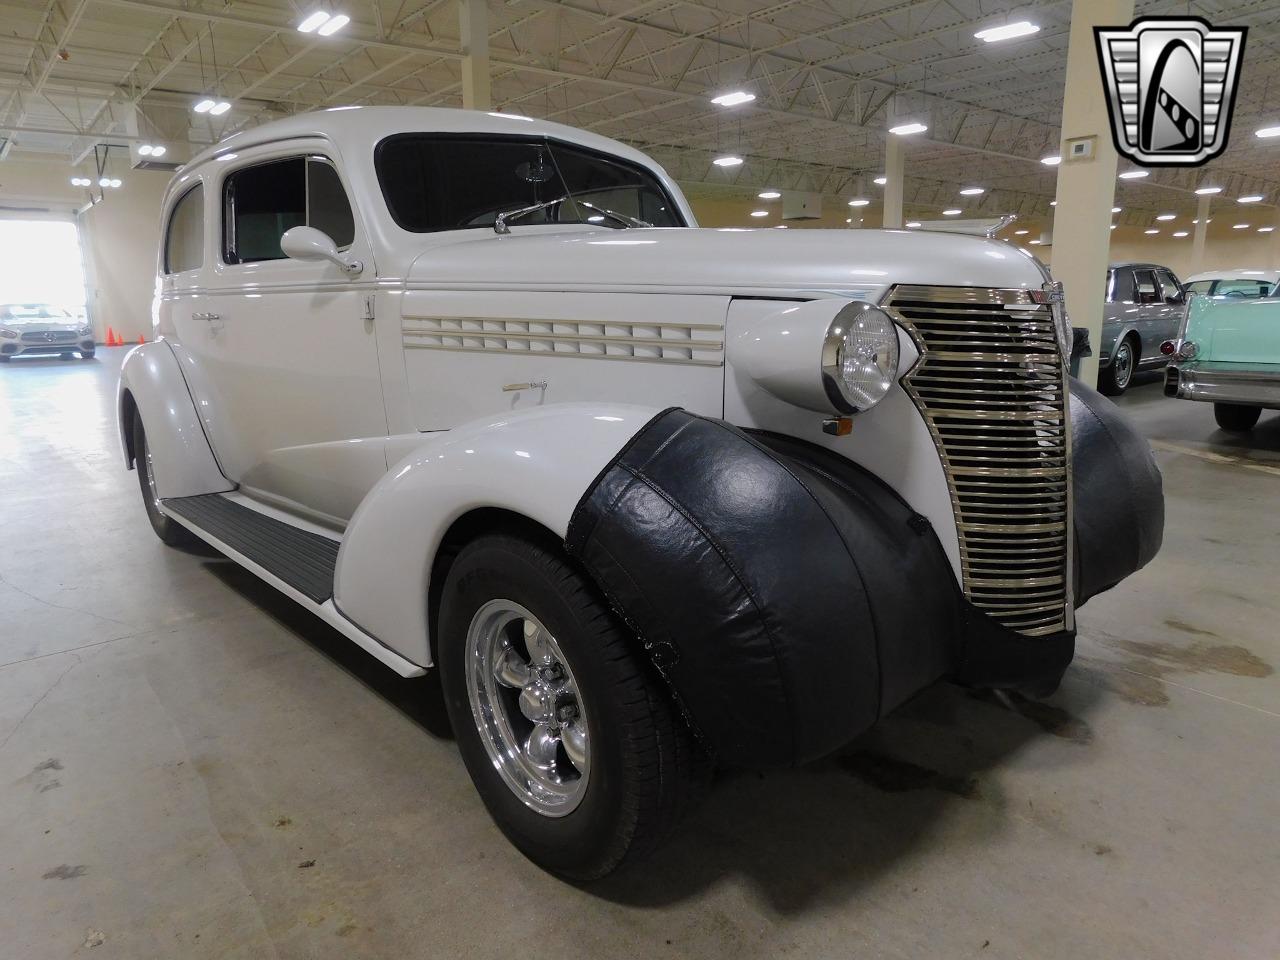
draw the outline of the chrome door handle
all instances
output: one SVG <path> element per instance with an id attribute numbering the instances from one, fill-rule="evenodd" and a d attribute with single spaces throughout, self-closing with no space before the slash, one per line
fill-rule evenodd
<path id="1" fill-rule="evenodd" d="M 193 313 L 192 318 L 196 320 L 202 320 L 210 322 L 217 321 L 221 319 L 220 315 L 216 313 L 202 312 Z"/>

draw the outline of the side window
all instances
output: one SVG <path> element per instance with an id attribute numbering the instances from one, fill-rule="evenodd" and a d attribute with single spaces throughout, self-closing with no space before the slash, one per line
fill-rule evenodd
<path id="1" fill-rule="evenodd" d="M 1180 285 L 1171 272 L 1165 269 L 1157 271 L 1165 303 L 1175 305 L 1184 303 L 1184 296 Z"/>
<path id="2" fill-rule="evenodd" d="M 1193 293 L 1198 294 L 1205 295 L 1209 294 L 1213 285 L 1214 281 L 1208 280 L 1190 282 L 1186 287 L 1186 292 L 1189 294 Z"/>
<path id="3" fill-rule="evenodd" d="M 1114 280 L 1112 302 L 1135 302 L 1136 296 L 1132 270 L 1125 268 L 1114 270 Z"/>
<path id="4" fill-rule="evenodd" d="M 224 259 L 227 264 L 246 263 L 285 259 L 279 241 L 285 232 L 295 226 L 308 225 L 329 234 L 339 249 L 348 249 L 354 240 L 355 230 L 353 213 L 336 171 L 327 159 L 316 157 L 296 157 L 262 163 L 239 170 L 229 176 L 224 187 Z"/>
<path id="5" fill-rule="evenodd" d="M 204 223 L 202 186 L 198 184 L 186 192 L 178 201 L 171 213 L 165 240 L 164 271 L 169 274 L 200 268 L 203 264 L 203 233 Z"/>
<path id="6" fill-rule="evenodd" d="M 1154 271 L 1149 269 L 1134 270 L 1137 293 L 1136 301 L 1141 304 L 1150 304 L 1160 302 L 1160 296 L 1158 292 L 1156 277 Z"/>

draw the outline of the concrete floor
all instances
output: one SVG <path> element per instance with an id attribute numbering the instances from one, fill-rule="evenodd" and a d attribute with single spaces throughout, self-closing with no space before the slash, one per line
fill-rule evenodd
<path id="1" fill-rule="evenodd" d="M 145 522 L 135 478 L 119 465 L 112 408 L 120 350 L 101 350 L 98 362 L 18 361 L 0 371 L 0 958 L 390 957 L 803 957 L 1268 958 L 1280 956 L 1280 681 L 1272 667 L 1280 661 L 1280 416 L 1271 414 L 1246 442 L 1216 432 L 1209 406 L 1165 400 L 1152 380 L 1122 401 L 1155 442 L 1169 501 L 1164 551 L 1151 566 L 1082 611 L 1078 659 L 1049 703 L 1013 706 L 944 686 L 925 694 L 839 758 L 787 773 L 723 775 L 709 800 L 655 860 L 597 887 L 579 890 L 544 875 L 514 852 L 487 819 L 423 686 L 396 678 L 332 631 L 227 561 L 163 548 Z"/>

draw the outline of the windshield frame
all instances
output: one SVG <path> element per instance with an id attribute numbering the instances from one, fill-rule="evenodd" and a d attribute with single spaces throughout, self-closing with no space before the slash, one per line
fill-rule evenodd
<path id="1" fill-rule="evenodd" d="M 374 147 L 374 171 L 385 210 L 397 227 L 408 233 L 420 235 L 482 229 L 493 233 L 494 223 L 470 224 L 421 230 L 405 224 L 398 215 L 388 195 L 387 184 L 382 175 L 382 152 L 387 145 L 406 139 L 431 142 L 461 141 L 511 144 L 544 145 L 553 150 L 557 147 L 573 150 L 624 168 L 644 178 L 665 201 L 673 219 L 679 222 L 671 227 L 652 227 L 656 229 L 672 229 L 687 228 L 689 223 L 682 208 L 657 172 L 649 167 L 608 152 L 592 148 L 570 140 L 542 134 L 501 134 L 481 132 L 463 132 L 403 131 L 381 138 Z M 561 221 L 554 226 L 578 226 L 595 229 L 598 225 L 580 221 Z M 577 195 L 568 190 L 552 153 L 558 176 L 566 188 L 566 198 L 572 203 Z"/>

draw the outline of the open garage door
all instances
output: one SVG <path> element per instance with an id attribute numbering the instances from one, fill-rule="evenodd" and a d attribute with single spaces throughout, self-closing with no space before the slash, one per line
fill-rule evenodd
<path id="1" fill-rule="evenodd" d="M 73 350 L 86 358 L 93 355 L 94 341 L 86 313 L 86 287 L 78 227 L 74 222 L 59 220 L 0 219 L 0 249 L 6 252 L 0 260 L 0 358 L 6 362 L 14 358 L 55 353 L 69 355 Z"/>

